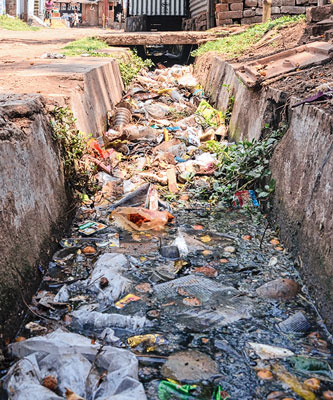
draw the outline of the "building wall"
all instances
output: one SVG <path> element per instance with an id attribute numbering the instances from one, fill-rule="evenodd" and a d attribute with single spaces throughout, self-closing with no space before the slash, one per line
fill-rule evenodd
<path id="1" fill-rule="evenodd" d="M 83 4 L 82 8 L 82 12 L 83 24 L 91 26 L 97 26 L 99 22 L 98 13 L 99 8 L 98 4 L 88 5 L 90 4 Z"/>
<path id="2" fill-rule="evenodd" d="M 5 0 L 6 9 L 6 13 L 12 16 L 16 16 L 16 0 Z"/>

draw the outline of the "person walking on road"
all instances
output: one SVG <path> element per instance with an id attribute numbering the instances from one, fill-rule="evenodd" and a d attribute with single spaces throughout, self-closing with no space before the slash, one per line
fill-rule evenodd
<path id="1" fill-rule="evenodd" d="M 52 0 L 46 0 L 45 5 L 45 20 L 47 20 L 48 18 L 50 26 L 52 26 L 52 16 L 54 5 L 54 4 Z"/>

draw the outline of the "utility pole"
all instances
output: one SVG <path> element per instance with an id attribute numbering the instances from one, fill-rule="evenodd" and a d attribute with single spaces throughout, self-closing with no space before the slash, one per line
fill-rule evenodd
<path id="1" fill-rule="evenodd" d="M 103 22 L 103 29 L 105 29 L 107 27 L 108 23 L 108 0 L 103 0 L 103 18 L 102 16 Z"/>
<path id="2" fill-rule="evenodd" d="M 24 5 L 23 18 L 24 22 L 28 22 L 28 0 L 24 0 Z"/>

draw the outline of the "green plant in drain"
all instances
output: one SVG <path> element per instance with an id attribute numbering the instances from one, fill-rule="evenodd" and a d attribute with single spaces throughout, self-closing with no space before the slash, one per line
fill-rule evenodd
<path id="1" fill-rule="evenodd" d="M 53 133 L 53 137 L 60 145 L 61 156 L 63 161 L 64 171 L 65 176 L 72 190 L 81 201 L 87 201 L 89 195 L 95 192 L 98 189 L 92 180 L 92 175 L 91 171 L 88 171 L 86 165 L 82 159 L 86 153 L 86 144 L 91 135 L 92 134 L 86 135 L 79 131 L 75 126 L 76 120 L 73 115 L 72 111 L 67 108 L 59 107 L 55 107 L 51 113 L 52 117 L 51 121 L 50 121 Z"/>
<path id="2" fill-rule="evenodd" d="M 231 146 L 227 146 L 215 141 L 211 141 L 207 142 L 207 149 L 211 152 L 217 154 L 218 166 L 212 185 L 212 191 L 210 194 L 210 200 L 214 201 L 223 200 L 230 203 L 233 201 L 234 195 L 237 191 L 253 189 L 255 190 L 259 199 L 266 201 L 275 189 L 275 182 L 271 177 L 271 172 L 269 168 L 270 159 L 277 144 L 283 135 L 284 131 L 283 128 L 270 133 L 264 140 L 258 141 L 256 140 L 240 142 Z M 208 193 L 206 188 L 202 195 L 207 198 Z"/>

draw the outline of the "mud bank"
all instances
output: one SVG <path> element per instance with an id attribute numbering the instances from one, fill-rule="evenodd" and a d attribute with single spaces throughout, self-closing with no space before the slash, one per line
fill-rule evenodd
<path id="1" fill-rule="evenodd" d="M 267 127 L 276 129 L 281 121 L 287 123 L 288 129 L 276 150 L 270 165 L 277 184 L 273 204 L 272 220 L 279 226 L 282 238 L 299 262 L 300 270 L 314 296 L 330 329 L 333 330 L 333 252 L 333 224 L 331 216 L 333 209 L 332 189 L 333 145 L 333 116 L 312 105 L 304 105 L 292 110 L 291 105 L 296 103 L 297 99 L 278 89 L 266 87 L 257 92 L 247 88 L 236 75 L 233 66 L 214 54 L 207 54 L 196 61 L 195 72 L 212 102 L 219 109 L 232 111 L 229 129 L 229 135 L 235 140 L 245 140 L 259 139 Z"/>
<path id="2" fill-rule="evenodd" d="M 31 296 L 39 284 L 42 275 L 40 266 L 45 266 L 55 249 L 56 244 L 68 225 L 70 217 L 71 199 L 67 189 L 60 155 L 57 145 L 53 140 L 48 112 L 55 104 L 70 107 L 78 121 L 78 128 L 88 133 L 98 134 L 104 129 L 106 122 L 106 114 L 121 98 L 123 86 L 117 61 L 111 59 L 103 60 L 99 59 L 86 61 L 56 60 L 35 66 L 21 72 L 25 77 L 33 78 L 34 84 L 44 83 L 42 95 L 0 94 L 0 233 L 0 332 L 5 340 L 16 331 L 21 320 L 18 315 L 25 307 L 23 302 L 30 303 Z M 24 91 L 34 93 L 33 87 L 29 86 Z"/>

